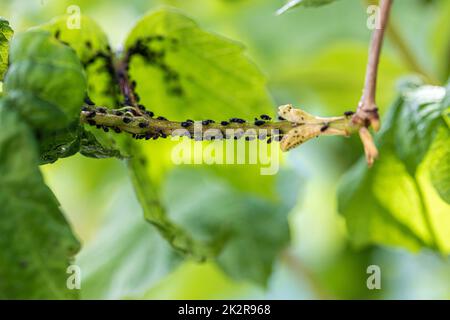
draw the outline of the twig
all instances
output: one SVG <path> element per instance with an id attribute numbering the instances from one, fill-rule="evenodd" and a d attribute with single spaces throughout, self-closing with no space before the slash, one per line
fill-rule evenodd
<path id="1" fill-rule="evenodd" d="M 367 161 L 369 166 L 373 164 L 374 160 L 378 155 L 370 134 L 366 129 L 371 126 L 376 131 L 380 129 L 380 124 L 378 110 L 376 103 L 376 92 L 378 68 L 383 40 L 392 4 L 392 0 L 381 0 L 380 5 L 380 23 L 379 28 L 375 29 L 373 33 L 369 51 L 369 55 L 363 92 L 362 96 L 358 105 L 357 111 L 353 117 L 353 122 L 361 126 L 360 131 L 360 136 L 365 138 L 362 140 L 366 154 Z"/>

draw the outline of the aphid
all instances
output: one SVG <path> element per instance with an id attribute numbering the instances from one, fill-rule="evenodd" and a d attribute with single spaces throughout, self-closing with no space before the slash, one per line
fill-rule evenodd
<path id="1" fill-rule="evenodd" d="M 229 121 L 231 122 L 238 123 L 242 124 L 246 122 L 245 120 L 238 118 L 231 118 Z"/>
<path id="2" fill-rule="evenodd" d="M 145 111 L 145 109 L 146 109 L 144 105 L 140 104 L 139 103 L 138 107 L 140 110 Z"/>
<path id="3" fill-rule="evenodd" d="M 89 112 L 86 116 L 86 118 L 91 119 L 89 118 L 94 118 L 96 116 L 96 112 L 94 111 Z"/>
<path id="4" fill-rule="evenodd" d="M 90 99 L 91 98 L 87 96 L 84 98 L 84 102 L 89 105 L 95 105 L 95 103 Z"/>
<path id="5" fill-rule="evenodd" d="M 253 136 L 247 136 L 245 137 L 246 141 L 252 141 L 256 138 Z"/>
<path id="6" fill-rule="evenodd" d="M 345 114 L 343 115 L 347 116 L 351 116 L 355 113 L 352 111 L 347 111 L 343 113 Z"/>
<path id="7" fill-rule="evenodd" d="M 203 120 L 202 123 L 202 125 L 208 125 L 212 123 L 214 123 L 214 121 L 212 120 Z"/>
<path id="8" fill-rule="evenodd" d="M 272 138 L 270 138 L 267 140 L 267 144 L 270 144 L 272 142 Z"/>
<path id="9" fill-rule="evenodd" d="M 286 120 L 286 119 L 280 116 L 278 116 L 278 120 L 282 121 Z"/>
<path id="10" fill-rule="evenodd" d="M 98 112 L 104 114 L 106 114 L 107 113 L 107 109 L 103 107 L 100 107 L 96 109 L 97 111 Z"/>
<path id="11" fill-rule="evenodd" d="M 163 132 L 161 130 L 160 134 L 162 138 L 167 138 L 167 135 Z"/>
<path id="12" fill-rule="evenodd" d="M 321 127 L 320 131 L 323 132 L 324 132 L 329 128 L 329 124 L 325 124 L 325 125 Z"/>
<path id="13" fill-rule="evenodd" d="M 186 122 L 193 124 L 195 122 L 193 120 L 189 119 L 187 119 Z"/>
<path id="14" fill-rule="evenodd" d="M 155 114 L 151 111 L 147 111 L 144 113 L 150 117 L 153 117 L 154 115 Z"/>
<path id="15" fill-rule="evenodd" d="M 121 111 L 116 110 L 115 112 L 114 110 L 114 114 L 118 116 L 122 116 L 123 114 L 123 112 Z"/>
<path id="16" fill-rule="evenodd" d="M 145 128 L 149 126 L 149 122 L 141 122 L 137 125 L 141 128 Z"/>
<path id="17" fill-rule="evenodd" d="M 81 110 L 84 112 L 86 112 L 90 110 L 89 108 L 85 106 L 84 108 L 83 106 Z"/>
<path id="18" fill-rule="evenodd" d="M 189 128 L 187 127 L 191 126 L 192 123 L 191 123 L 187 121 L 183 121 L 185 122 L 181 122 L 181 126 L 184 128 Z"/>
<path id="19" fill-rule="evenodd" d="M 87 121 L 89 125 L 93 126 L 97 125 L 96 124 L 95 120 L 89 120 Z"/>
<path id="20" fill-rule="evenodd" d="M 92 43 L 90 41 L 86 41 L 86 43 L 85 44 L 88 49 L 92 49 Z"/>
<path id="21" fill-rule="evenodd" d="M 100 125 L 96 125 L 97 130 L 98 129 L 101 129 L 103 127 Z"/>
<path id="22" fill-rule="evenodd" d="M 57 30 L 55 33 L 55 38 L 59 40 L 60 34 L 60 30 Z"/>
<path id="23" fill-rule="evenodd" d="M 229 122 L 225 121 L 221 121 L 221 125 L 224 126 L 230 125 L 229 124 Z"/>
<path id="24" fill-rule="evenodd" d="M 113 129 L 115 133 L 121 133 L 121 129 L 117 127 L 114 127 Z"/>
<path id="25" fill-rule="evenodd" d="M 265 124 L 265 121 L 263 120 L 255 120 L 254 124 L 257 126 L 260 126 Z"/>
<path id="26" fill-rule="evenodd" d="M 109 132 L 109 128 L 107 127 L 103 127 L 103 131 L 105 132 Z"/>
<path id="27" fill-rule="evenodd" d="M 145 140 L 148 140 L 152 138 L 152 134 L 151 133 L 147 133 L 145 136 Z"/>
<path id="28" fill-rule="evenodd" d="M 168 121 L 167 120 L 166 118 L 162 116 L 158 116 L 157 119 L 158 120 Z"/>
<path id="29" fill-rule="evenodd" d="M 261 119 L 269 121 L 272 119 L 271 117 L 265 114 L 262 114 L 260 117 Z"/>
<path id="30" fill-rule="evenodd" d="M 126 117 L 122 117 L 124 118 L 122 119 L 125 124 L 127 124 L 131 122 L 132 122 L 132 118 L 128 117 L 124 116 Z"/>

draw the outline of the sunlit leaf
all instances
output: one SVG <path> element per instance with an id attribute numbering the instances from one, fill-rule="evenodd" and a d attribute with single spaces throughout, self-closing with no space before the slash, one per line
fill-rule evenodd
<path id="1" fill-rule="evenodd" d="M 8 66 L 9 46 L 9 42 L 10 42 L 13 35 L 13 31 L 9 25 L 8 21 L 0 17 L 0 81 L 3 80 L 3 77 Z"/>

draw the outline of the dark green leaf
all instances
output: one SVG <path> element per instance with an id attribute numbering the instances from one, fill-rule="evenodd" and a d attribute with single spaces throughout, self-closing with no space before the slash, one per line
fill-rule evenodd
<path id="1" fill-rule="evenodd" d="M 41 162 L 46 163 L 55 161 L 60 157 L 69 156 L 77 152 L 79 125 L 79 114 L 86 90 L 86 81 L 82 67 L 74 51 L 70 48 L 53 39 L 48 32 L 33 30 L 17 36 L 12 43 L 10 59 L 11 63 L 4 85 L 6 103 L 18 111 L 20 115 L 33 129 L 40 145 L 41 155 Z"/>
<path id="2" fill-rule="evenodd" d="M 67 289 L 66 282 L 68 275 L 66 269 L 79 248 L 79 245 L 59 208 L 59 203 L 45 184 L 38 168 L 38 159 L 36 146 L 33 135 L 26 124 L 20 121 L 18 115 L 10 108 L 4 105 L 0 105 L 0 177 L 0 299 L 62 299 L 73 298 L 77 297 L 77 291 Z"/>
<path id="3" fill-rule="evenodd" d="M 430 175 L 432 183 L 443 200 L 450 204 L 450 131 L 448 128 L 442 127 L 438 133 L 437 133 L 435 141 L 432 146 L 430 150 L 431 157 L 430 170 Z"/>
<path id="4" fill-rule="evenodd" d="M 431 144 L 434 140 L 437 130 L 446 123 L 441 115 L 447 107 L 442 101 L 445 95 L 445 89 L 441 87 L 423 86 L 420 88 L 408 91 L 404 95 L 404 102 L 395 125 L 396 126 L 395 141 L 396 150 L 400 159 L 404 162 L 409 173 L 414 176 L 418 166 L 426 155 Z"/>
<path id="5" fill-rule="evenodd" d="M 0 17 L 0 81 L 2 81 L 5 73 L 8 67 L 9 46 L 9 42 L 10 42 L 13 35 L 13 31 L 9 25 L 8 21 Z"/>

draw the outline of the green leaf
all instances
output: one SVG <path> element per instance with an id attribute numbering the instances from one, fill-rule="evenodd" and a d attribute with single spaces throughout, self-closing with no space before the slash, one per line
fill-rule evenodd
<path id="1" fill-rule="evenodd" d="M 449 221 L 441 212 L 447 210 L 441 200 L 433 198 L 425 179 L 428 175 L 425 155 L 439 130 L 448 130 L 429 109 L 437 108 L 443 97 L 441 88 L 425 86 L 411 89 L 392 106 L 383 124 L 383 130 L 377 138 L 380 154 L 380 158 L 371 169 L 367 168 L 362 158 L 343 178 L 338 192 L 339 212 L 345 216 L 350 239 L 356 246 L 364 246 L 375 243 L 379 244 L 404 247 L 414 251 L 427 247 L 446 253 L 450 252 L 450 239 L 446 230 Z M 399 132 L 405 132 L 405 126 L 413 130 L 411 134 L 420 136 L 423 141 L 412 141 L 410 137 L 403 137 Z M 413 119 L 408 119 L 407 115 L 414 106 L 417 113 L 409 115 Z M 412 142 L 407 150 L 404 139 Z M 402 122 L 415 123 L 419 128 L 412 128 L 412 124 L 406 124 Z M 418 132 L 422 128 L 423 133 Z"/>
<path id="2" fill-rule="evenodd" d="M 0 81 L 2 81 L 5 73 L 8 67 L 9 46 L 9 42 L 11 41 L 13 35 L 13 31 L 11 27 L 9 26 L 9 22 L 6 20 L 0 17 Z"/>
<path id="3" fill-rule="evenodd" d="M 431 164 L 430 175 L 432 183 L 443 200 L 450 204 L 450 130 L 444 127 L 442 127 L 437 134 L 434 143 L 430 149 L 431 159 Z"/>
<path id="4" fill-rule="evenodd" d="M 53 39 L 49 33 L 44 31 L 34 30 L 17 36 L 12 43 L 10 59 L 11 63 L 4 85 L 6 103 L 12 106 L 33 129 L 40 145 L 41 155 L 41 161 L 45 163 L 52 162 L 61 157 L 69 156 L 77 152 L 80 107 L 82 106 L 86 90 L 86 83 L 85 76 L 78 58 L 73 50 Z"/>
<path id="5" fill-rule="evenodd" d="M 88 128 L 81 133 L 81 140 L 80 153 L 85 156 L 88 157 L 100 159 L 107 158 L 116 158 L 121 159 L 126 158 L 120 151 L 114 139 L 107 135 L 95 134 L 91 132 Z"/>
<path id="6" fill-rule="evenodd" d="M 50 22 L 41 26 L 40 29 L 49 31 L 58 40 L 74 49 L 85 69 L 87 79 L 88 95 L 96 104 L 108 107 L 114 107 L 117 103 L 116 98 L 117 95 L 115 79 L 113 72 L 112 61 L 112 52 L 106 35 L 96 22 L 88 17 L 82 15 L 80 18 L 80 28 L 76 28 L 68 29 L 67 24 L 68 16 L 57 17 Z"/>
<path id="7" fill-rule="evenodd" d="M 220 114 L 224 117 L 247 117 L 251 120 L 262 113 L 267 112 L 272 113 L 273 105 L 266 88 L 266 81 L 262 74 L 244 54 L 242 46 L 237 43 L 216 35 L 204 31 L 192 20 L 175 11 L 161 10 L 147 15 L 137 23 L 126 40 L 125 48 L 131 53 L 130 70 L 130 78 L 138 83 L 136 89 L 143 104 L 158 114 L 162 114 L 172 120 L 183 120 L 187 118 L 202 119 Z M 144 54 L 138 54 L 140 48 L 144 49 Z"/>
<path id="8" fill-rule="evenodd" d="M 38 159 L 36 145 L 32 134 L 27 125 L 22 122 L 14 110 L 4 105 L 0 105 L 0 125 L 2 129 L 0 133 L 0 201 L 1 205 L 0 216 L 0 299 L 62 299 L 73 298 L 77 297 L 77 292 L 67 288 L 66 283 L 68 276 L 66 269 L 79 249 L 79 245 L 59 208 L 59 203 L 44 182 L 38 167 Z"/>
<path id="9" fill-rule="evenodd" d="M 445 95 L 445 89 L 441 87 L 423 86 L 409 91 L 404 94 L 404 102 L 396 122 L 395 143 L 397 153 L 400 159 L 404 162 L 409 173 L 414 176 L 417 168 L 427 153 L 436 135 L 438 129 L 445 124 L 442 114 L 447 107 L 442 101 Z"/>
<path id="10" fill-rule="evenodd" d="M 335 1 L 336 0 L 290 0 L 281 8 L 277 11 L 278 15 L 282 14 L 298 6 L 311 7 L 317 7 L 329 4 Z"/>
<path id="11" fill-rule="evenodd" d="M 198 242 L 215 244 L 220 250 L 216 257 L 216 261 L 228 275 L 239 280 L 247 280 L 264 285 L 271 274 L 273 263 L 280 251 L 289 244 L 289 229 L 287 221 L 287 214 L 291 208 L 289 201 L 285 202 L 280 198 L 276 201 L 272 201 L 243 192 L 233 187 L 226 178 L 214 176 L 211 171 L 204 168 L 199 169 L 179 168 L 171 172 L 164 188 L 164 202 L 170 217 L 185 228 Z M 299 177 L 284 171 L 281 175 L 289 182 L 295 180 L 299 181 Z M 293 194 L 297 197 L 298 188 L 294 187 L 286 190 L 284 196 Z"/>

